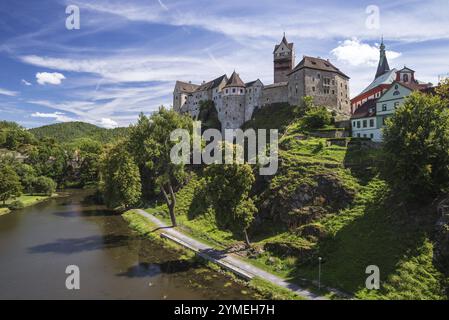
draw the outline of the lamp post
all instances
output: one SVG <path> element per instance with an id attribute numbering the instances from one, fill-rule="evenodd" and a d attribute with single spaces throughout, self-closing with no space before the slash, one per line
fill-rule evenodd
<path id="1" fill-rule="evenodd" d="M 321 289 L 321 265 L 322 257 L 320 257 L 318 258 L 319 262 L 319 268 L 318 272 L 319 270 L 318 281 L 318 287 L 320 291 Z"/>

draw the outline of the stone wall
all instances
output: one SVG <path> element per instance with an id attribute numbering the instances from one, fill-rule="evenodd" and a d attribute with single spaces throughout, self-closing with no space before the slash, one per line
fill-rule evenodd
<path id="1" fill-rule="evenodd" d="M 287 83 L 282 83 L 278 85 L 275 85 L 267 86 L 263 89 L 262 100 L 262 106 L 269 105 L 275 103 L 287 103 L 288 101 L 288 87 Z"/>

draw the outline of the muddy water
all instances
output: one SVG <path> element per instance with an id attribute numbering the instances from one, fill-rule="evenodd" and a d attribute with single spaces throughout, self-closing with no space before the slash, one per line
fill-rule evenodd
<path id="1" fill-rule="evenodd" d="M 252 298 L 250 290 L 231 282 L 227 278 L 220 274 L 196 264 L 186 263 L 179 260 L 179 254 L 170 252 L 147 240 L 142 240 L 133 233 L 122 218 L 100 206 L 85 203 L 86 192 L 73 190 L 58 198 L 18 211 L 0 217 L 0 299 L 245 299 Z M 80 270 L 80 290 L 73 291 L 67 290 L 65 284 L 67 275 L 65 271 L 68 265 L 77 265 Z"/>

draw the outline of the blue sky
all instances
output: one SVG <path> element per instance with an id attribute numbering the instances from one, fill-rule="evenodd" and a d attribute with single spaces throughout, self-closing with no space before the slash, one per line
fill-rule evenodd
<path id="1" fill-rule="evenodd" d="M 415 70 L 419 80 L 437 83 L 438 76 L 449 73 L 449 0 L 417 1 L 413 0 L 329 1 L 268 1 L 154 0 L 107 1 L 103 0 L 43 0 L 37 1 L 1 0 L 0 8 L 0 118 L 18 122 L 27 128 L 64 121 L 85 121 L 104 127 L 125 126 L 134 122 L 140 112 L 149 114 L 161 105 L 171 106 L 174 83 L 177 79 L 199 83 L 236 70 L 245 82 L 259 78 L 266 84 L 272 83 L 272 47 L 280 41 L 285 31 L 289 41 L 295 42 L 297 62 L 305 55 L 329 58 L 334 64 L 351 77 L 351 96 L 355 95 L 368 85 L 374 76 L 378 57 L 378 42 L 384 34 L 391 67 L 407 66 Z M 66 30 L 66 8 L 69 4 L 79 6 L 81 27 L 77 30 Z M 379 9 L 379 25 L 375 27 L 365 24 L 370 15 L 366 8 L 372 4 Z"/>

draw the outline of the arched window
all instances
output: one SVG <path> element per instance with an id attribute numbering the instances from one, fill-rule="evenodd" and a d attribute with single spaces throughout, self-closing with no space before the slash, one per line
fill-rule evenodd
<path id="1" fill-rule="evenodd" d="M 408 82 L 409 81 L 409 77 L 408 74 L 404 74 L 403 76 L 403 80 L 404 82 Z"/>

